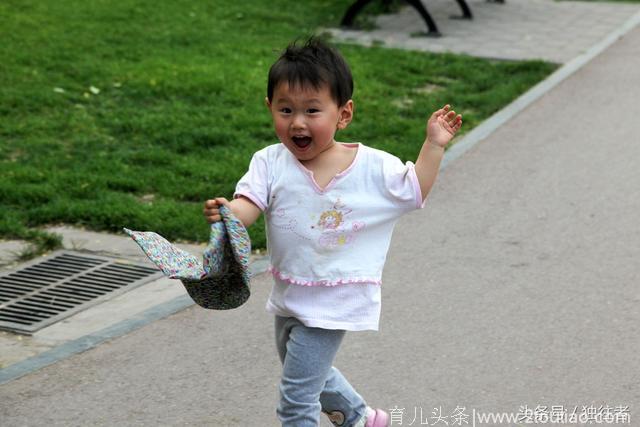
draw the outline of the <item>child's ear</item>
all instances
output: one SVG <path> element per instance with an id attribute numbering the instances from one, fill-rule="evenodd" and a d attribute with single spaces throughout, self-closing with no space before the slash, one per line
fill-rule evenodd
<path id="1" fill-rule="evenodd" d="M 271 102 L 270 102 L 268 97 L 265 97 L 265 104 L 269 110 L 270 108 L 271 110 Z"/>
<path id="2" fill-rule="evenodd" d="M 351 99 L 346 102 L 344 106 L 340 107 L 339 115 L 339 119 L 337 125 L 337 130 L 345 129 L 352 120 L 354 112 L 354 104 Z"/>

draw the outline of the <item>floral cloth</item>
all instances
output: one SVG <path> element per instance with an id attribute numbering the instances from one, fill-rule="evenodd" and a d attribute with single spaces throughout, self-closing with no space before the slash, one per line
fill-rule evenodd
<path id="1" fill-rule="evenodd" d="M 250 297 L 250 275 L 248 267 L 251 248 L 249 236 L 244 226 L 227 207 L 221 205 L 220 212 L 223 220 L 212 224 L 208 245 L 203 254 L 202 262 L 195 256 L 177 247 L 155 232 L 144 232 L 134 231 L 124 228 L 125 232 L 134 239 L 152 262 L 169 278 L 181 280 L 191 298 L 201 307 L 213 309 L 231 309 L 240 306 Z"/>

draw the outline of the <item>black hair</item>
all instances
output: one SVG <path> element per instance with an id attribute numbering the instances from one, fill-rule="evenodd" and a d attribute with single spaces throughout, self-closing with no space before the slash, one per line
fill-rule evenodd
<path id="1" fill-rule="evenodd" d="M 274 91 L 277 85 L 285 81 L 290 85 L 302 87 L 310 85 L 317 90 L 326 84 L 329 88 L 332 98 L 337 102 L 338 106 L 342 106 L 352 97 L 353 89 L 353 80 L 349 66 L 338 51 L 316 37 L 311 37 L 301 46 L 295 41 L 290 44 L 275 63 L 271 67 L 269 71 L 267 91 L 268 101 L 272 101 Z"/>

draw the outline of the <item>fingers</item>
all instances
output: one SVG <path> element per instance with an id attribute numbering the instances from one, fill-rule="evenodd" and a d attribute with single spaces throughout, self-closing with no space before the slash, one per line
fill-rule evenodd
<path id="1" fill-rule="evenodd" d="M 461 125 L 462 121 L 462 117 L 460 114 L 456 115 L 454 111 L 453 111 L 446 115 L 445 120 L 450 127 L 455 128 L 457 125 L 458 129 Z"/>
<path id="2" fill-rule="evenodd" d="M 452 111 L 453 114 L 448 114 L 444 116 L 437 117 L 438 122 L 450 133 L 453 135 L 461 128 L 462 122 L 462 116 L 459 114 L 457 115 Z"/>
<path id="3" fill-rule="evenodd" d="M 447 113 L 450 108 L 450 106 L 451 105 L 447 104 L 442 108 L 440 109 L 435 111 L 432 115 L 432 117 L 439 117 Z"/>
<path id="4" fill-rule="evenodd" d="M 450 127 L 454 128 L 461 125 L 462 115 L 458 114 L 453 110 L 450 110 L 451 106 L 448 104 L 441 109 L 443 118 Z"/>
<path id="5" fill-rule="evenodd" d="M 457 117 L 463 117 L 460 115 L 456 116 L 456 111 L 452 110 L 450 104 L 446 104 L 444 107 L 436 111 L 432 114 L 432 117 L 442 117 L 449 123 L 450 123 L 455 120 L 458 120 Z"/>
<path id="6" fill-rule="evenodd" d="M 222 220 L 220 215 L 218 206 L 214 200 L 207 200 L 205 203 L 205 207 L 203 213 L 207 222 L 211 223 L 216 222 Z"/>
<path id="7" fill-rule="evenodd" d="M 444 107 L 436 111 L 431 116 L 438 119 L 442 118 L 446 124 L 453 128 L 461 125 L 462 115 L 458 114 L 453 110 L 451 110 L 450 104 L 446 104 Z"/>
<path id="8" fill-rule="evenodd" d="M 458 115 L 455 120 L 454 125 L 452 126 L 455 131 L 456 129 L 456 131 L 460 129 L 462 124 L 462 116 L 460 115 Z"/>
<path id="9" fill-rule="evenodd" d="M 221 205 L 229 206 L 229 201 L 225 198 L 220 197 L 218 198 L 212 199 L 205 201 L 203 213 L 207 222 L 212 223 L 219 221 L 221 221 L 220 209 L 219 209 Z"/>
<path id="10" fill-rule="evenodd" d="M 229 202 L 226 198 L 223 197 L 219 197 L 214 200 L 219 204 L 217 205 L 224 205 L 228 207 L 229 207 L 230 203 Z"/>

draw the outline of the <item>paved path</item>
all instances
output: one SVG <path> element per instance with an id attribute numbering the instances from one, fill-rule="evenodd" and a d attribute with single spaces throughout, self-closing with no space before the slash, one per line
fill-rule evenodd
<path id="1" fill-rule="evenodd" d="M 640 5 L 620 3 L 541 0 L 507 0 L 505 4 L 492 3 L 485 0 L 467 0 L 474 15 L 473 21 L 450 19 L 449 15 L 461 15 L 460 10 L 453 0 L 430 0 L 424 2 L 444 37 L 439 38 L 429 38 L 416 35 L 427 30 L 424 22 L 413 8 L 405 7 L 398 14 L 378 16 L 376 20 L 377 29 L 370 31 L 338 30 L 328 29 L 338 40 L 351 41 L 367 45 L 377 42 L 389 47 L 437 52 L 467 53 L 473 56 L 506 59 L 541 59 L 552 62 L 565 63 L 582 53 L 621 25 L 632 15 L 640 9 Z"/>
<path id="2" fill-rule="evenodd" d="M 408 215 L 397 225 L 384 276 L 382 331 L 348 334 L 336 363 L 373 406 L 404 408 L 403 425 L 409 425 L 417 408 L 429 417 L 434 406 L 447 416 L 459 405 L 468 411 L 517 411 L 520 405 L 563 405 L 569 409 L 589 405 L 630 406 L 632 426 L 640 408 L 640 301 L 638 260 L 640 256 L 640 169 L 636 166 L 640 157 L 640 28 L 637 28 L 451 164 L 442 173 L 425 210 Z M 2 425 L 155 425 L 274 426 L 279 368 L 273 340 L 273 321 L 263 308 L 272 281 L 265 274 L 254 278 L 253 296 L 245 306 L 231 312 L 209 312 L 194 306 L 92 349 L 0 386 L 0 418 Z"/>

